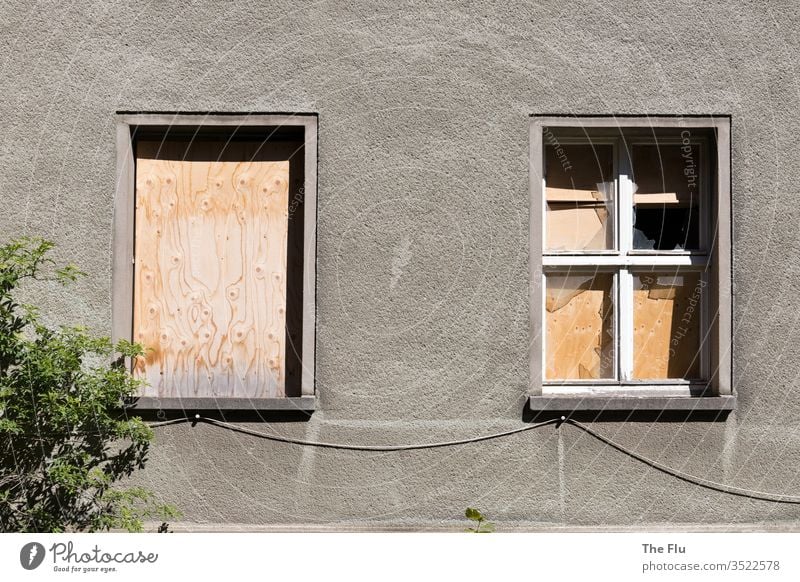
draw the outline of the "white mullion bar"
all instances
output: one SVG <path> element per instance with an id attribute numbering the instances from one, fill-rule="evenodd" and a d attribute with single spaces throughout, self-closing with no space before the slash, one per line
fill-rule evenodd
<path id="1" fill-rule="evenodd" d="M 640 258 L 628 255 L 633 247 L 633 193 L 632 166 L 629 151 L 628 141 L 624 138 L 619 141 L 618 150 L 618 189 L 619 205 L 618 211 L 619 245 L 620 257 L 624 262 L 618 273 L 620 326 L 617 331 L 619 358 L 619 377 L 622 382 L 631 381 L 633 368 L 633 301 L 632 276 L 628 267 Z"/>
<path id="2" fill-rule="evenodd" d="M 630 271 L 626 268 L 621 268 L 618 275 L 619 281 L 620 328 L 618 333 L 619 343 L 619 374 L 621 382 L 630 381 L 632 377 L 633 362 L 633 280 Z"/>

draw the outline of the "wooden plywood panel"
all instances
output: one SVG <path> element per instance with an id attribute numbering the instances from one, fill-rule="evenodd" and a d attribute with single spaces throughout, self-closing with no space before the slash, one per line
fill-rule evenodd
<path id="1" fill-rule="evenodd" d="M 134 340 L 143 344 L 149 352 L 135 364 L 135 373 L 149 382 L 143 396 L 202 396 L 279 397 L 285 395 L 286 308 L 286 276 L 289 161 L 187 161 L 138 157 L 136 188 L 136 238 L 134 280 Z"/>
<path id="2" fill-rule="evenodd" d="M 637 205 L 653 204 L 658 205 L 683 206 L 688 205 L 685 200 L 680 199 L 677 193 L 673 192 L 667 192 L 665 193 L 648 193 L 646 194 L 638 193 L 634 195 L 634 203 Z"/>
<path id="3" fill-rule="evenodd" d="M 546 379 L 553 380 L 610 378 L 614 375 L 612 296 L 613 276 L 609 274 L 594 275 L 548 275 L 545 299 L 546 321 Z"/>
<path id="4" fill-rule="evenodd" d="M 304 338 L 304 299 L 303 295 L 304 279 L 310 271 L 303 266 L 304 255 L 305 190 L 305 162 L 306 156 L 304 141 L 296 139 L 263 140 L 261 131 L 254 137 L 242 138 L 240 128 L 231 134 L 221 135 L 195 133 L 172 135 L 166 140 L 163 136 L 137 138 L 136 153 L 138 158 L 192 161 L 289 161 L 289 189 L 287 263 L 287 278 L 285 388 L 287 397 L 297 397 L 301 395 L 301 380 L 304 370 L 302 363 L 304 350 L 312 363 L 313 359 Z M 272 129 L 265 133 L 272 135 Z"/>
<path id="5" fill-rule="evenodd" d="M 613 248 L 613 242 L 612 231 L 607 208 L 603 205 L 593 204 L 578 204 L 548 203 L 547 210 L 547 223 L 546 228 L 547 242 L 546 246 L 548 250 L 600 250 Z"/>
<path id="6" fill-rule="evenodd" d="M 673 379 L 677 378 L 696 379 L 700 377 L 700 358 L 701 300 L 703 288 L 699 274 L 690 273 L 678 276 L 670 275 L 646 274 L 635 276 L 634 301 L 634 365 L 633 378 L 638 379 Z"/>
<path id="7" fill-rule="evenodd" d="M 583 190 L 567 188 L 546 187 L 546 200 L 549 202 L 585 202 L 594 203 L 605 200 L 607 198 L 605 184 L 602 189 L 590 190 Z"/>

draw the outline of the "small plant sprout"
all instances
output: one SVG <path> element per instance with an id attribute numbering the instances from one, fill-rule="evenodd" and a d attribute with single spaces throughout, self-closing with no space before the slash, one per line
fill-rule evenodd
<path id="1" fill-rule="evenodd" d="M 491 523 L 485 521 L 485 517 L 479 510 L 472 508 L 467 508 L 465 512 L 466 518 L 474 522 L 476 527 L 466 528 L 464 532 L 471 533 L 490 533 L 495 531 L 495 526 Z"/>

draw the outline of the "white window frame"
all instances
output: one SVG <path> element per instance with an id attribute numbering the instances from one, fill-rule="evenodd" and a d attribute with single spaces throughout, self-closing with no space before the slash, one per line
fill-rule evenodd
<path id="1" fill-rule="evenodd" d="M 609 406 L 609 398 L 615 398 L 615 408 L 628 397 L 650 400 L 654 407 L 679 408 L 698 405 L 700 394 L 705 408 L 729 408 L 733 407 L 730 352 L 731 340 L 731 310 L 730 133 L 730 117 L 610 117 L 532 116 L 530 127 L 531 158 L 530 163 L 531 218 L 530 227 L 530 294 L 531 316 L 530 389 L 532 409 L 552 408 L 554 400 L 559 406 L 578 396 L 582 408 L 591 409 L 595 398 L 597 406 Z M 668 143 L 676 138 L 654 137 L 659 130 L 679 130 L 700 146 L 701 168 L 711 149 L 704 139 L 691 133 L 693 128 L 711 131 L 715 136 L 717 157 L 706 161 L 717 176 L 713 186 L 705 176 L 700 184 L 700 250 L 651 251 L 632 249 L 633 217 L 633 185 L 629 155 L 631 144 Z M 704 336 L 700 367 L 703 381 L 675 379 L 653 381 L 632 379 L 633 355 L 633 271 L 647 271 L 656 268 L 673 269 L 676 275 L 687 271 L 700 272 L 706 284 L 702 299 L 701 332 Z M 557 138 L 559 144 L 612 143 L 614 147 L 614 250 L 570 251 L 551 251 L 546 249 L 546 211 L 544 161 L 546 127 L 570 136 Z M 545 324 L 544 293 L 548 272 L 564 273 L 571 269 L 613 272 L 615 354 L 614 379 L 572 380 L 545 380 Z M 646 137 L 650 129 L 654 136 Z"/>

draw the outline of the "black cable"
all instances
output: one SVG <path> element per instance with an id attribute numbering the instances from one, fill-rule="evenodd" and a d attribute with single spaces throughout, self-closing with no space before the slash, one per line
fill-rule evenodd
<path id="1" fill-rule="evenodd" d="M 269 440 L 293 444 L 323 448 L 360 451 L 378 451 L 387 452 L 426 449 L 440 448 L 477 442 L 494 439 L 523 432 L 559 422 L 558 419 L 554 419 L 535 424 L 525 426 L 508 431 L 464 439 L 421 444 L 399 445 L 359 445 L 330 443 L 297 439 L 252 430 L 225 422 L 196 415 L 194 420 L 204 422 L 233 431 Z"/>
<path id="2" fill-rule="evenodd" d="M 150 428 L 155 428 L 187 422 L 203 422 L 235 432 L 277 442 L 313 447 L 355 451 L 390 452 L 440 448 L 468 444 L 500 438 L 532 430 L 557 423 L 557 429 L 563 424 L 568 424 L 577 428 L 599 441 L 628 456 L 663 473 L 688 483 L 722 493 L 764 501 L 787 504 L 800 504 L 800 496 L 779 494 L 745 489 L 716 482 L 679 471 L 640 454 L 620 444 L 577 421 L 563 417 L 529 425 L 506 431 L 462 439 L 429 443 L 401 445 L 366 445 L 335 443 L 299 439 L 257 431 L 214 419 L 196 415 L 192 418 L 186 417 L 147 424 Z"/>
<path id="3" fill-rule="evenodd" d="M 600 434 L 587 426 L 572 419 L 566 418 L 564 422 L 578 428 L 598 440 L 620 452 L 640 462 L 683 481 L 708 489 L 719 492 L 758 500 L 789 504 L 800 504 L 800 496 L 794 496 L 749 490 L 719 483 L 706 479 L 688 474 L 669 467 L 639 454 L 632 450 L 627 448 Z"/>
<path id="4" fill-rule="evenodd" d="M 299 445 L 343 450 L 385 452 L 430 449 L 460 445 L 500 438 L 557 423 L 557 428 L 564 424 L 569 424 L 583 431 L 599 441 L 628 456 L 661 472 L 691 484 L 723 493 L 757 500 L 788 504 L 800 504 L 800 496 L 777 494 L 751 490 L 723 484 L 689 474 L 667 466 L 646 457 L 602 435 L 586 425 L 569 418 L 561 417 L 507 431 L 463 439 L 431 443 L 402 445 L 359 445 L 311 441 L 260 432 L 217 420 L 196 415 L 193 419 L 188 418 L 169 421 L 160 425 L 186 421 L 203 422 L 239 433 L 273 441 Z"/>

